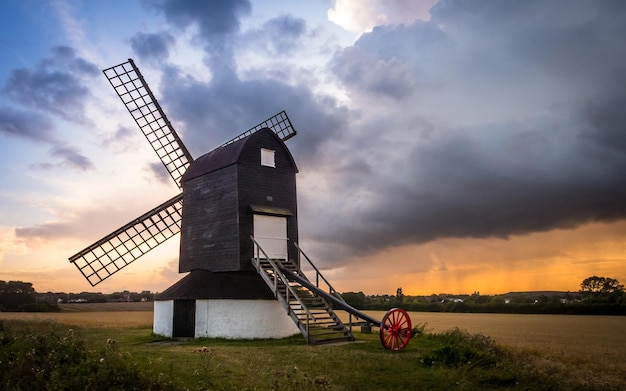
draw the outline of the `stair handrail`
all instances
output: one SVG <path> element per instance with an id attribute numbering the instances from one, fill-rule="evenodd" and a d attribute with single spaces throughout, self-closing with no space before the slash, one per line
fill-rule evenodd
<path id="1" fill-rule="evenodd" d="M 348 305 L 344 298 L 341 295 L 330 283 L 321 273 L 317 267 L 313 263 L 310 259 L 299 246 L 295 241 L 294 245 L 300 254 L 302 254 L 311 267 L 315 270 L 315 286 L 321 290 L 319 286 L 319 278 L 321 278 L 326 284 L 328 288 L 328 294 L 338 300 L 344 304 L 348 307 L 356 311 L 356 312 L 348 310 L 349 316 L 349 325 L 351 331 L 353 322 L 351 317 L 354 316 L 358 319 L 361 319 L 368 323 L 376 326 L 380 326 L 380 322 L 372 322 L 373 319 L 367 316 L 363 316 L 366 314 L 357 315 L 359 311 Z M 339 304 L 341 307 L 341 303 L 336 303 Z M 300 270 L 302 270 L 300 266 Z"/>
<path id="2" fill-rule="evenodd" d="M 328 293 L 334 296 L 340 300 L 344 302 L 346 301 L 343 298 L 339 293 L 321 273 L 317 267 L 313 263 L 310 259 L 299 246 L 295 241 L 294 245 L 300 254 L 302 254 L 311 267 L 315 270 L 315 286 L 321 289 L 319 286 L 319 281 L 320 277 L 326 284 L 328 288 Z"/>
<path id="3" fill-rule="evenodd" d="M 306 325 L 307 339 L 308 341 L 309 325 L 309 319 L 315 319 L 315 318 L 308 308 L 301 300 L 293 288 L 289 285 L 289 281 L 280 270 L 278 266 L 265 252 L 252 235 L 250 237 L 257 248 L 256 255 L 257 256 L 253 257 L 254 265 L 258 273 L 260 268 L 260 262 L 259 251 L 263 254 L 271 266 L 274 272 L 274 292 L 276 296 L 279 296 L 277 289 L 277 276 L 286 287 L 286 296 L 285 298 L 287 306 L 289 307 L 289 292 L 297 301 L 306 314 Z"/>

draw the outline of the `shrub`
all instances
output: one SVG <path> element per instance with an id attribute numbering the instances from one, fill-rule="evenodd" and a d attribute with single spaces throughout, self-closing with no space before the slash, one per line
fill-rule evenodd
<path id="1" fill-rule="evenodd" d="M 502 351 L 497 347 L 494 340 L 487 336 L 480 334 L 471 334 L 458 328 L 439 334 L 432 335 L 434 336 L 439 346 L 436 347 L 422 359 L 423 364 L 430 366 L 441 364 L 448 367 L 457 367 L 461 365 L 468 364 L 485 368 L 493 367 L 502 359 L 503 355 Z"/>
<path id="2" fill-rule="evenodd" d="M 169 388 L 168 385 L 143 375 L 126 357 L 115 349 L 115 344 L 109 340 L 100 351 L 94 352 L 87 351 L 83 340 L 78 333 L 71 329 L 64 329 L 53 323 L 37 324 L 36 330 L 31 328 L 32 323 L 26 326 L 18 322 L 0 323 L 0 390 L 50 390 L 65 389 L 78 390 L 82 389 L 97 390 L 160 390 Z"/>

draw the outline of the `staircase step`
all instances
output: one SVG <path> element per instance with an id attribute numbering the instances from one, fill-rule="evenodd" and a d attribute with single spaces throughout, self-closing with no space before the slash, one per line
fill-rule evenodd
<path id="1" fill-rule="evenodd" d="M 287 282 L 290 273 L 306 278 L 300 270 L 298 265 L 290 261 L 280 261 L 281 270 L 275 269 L 268 260 L 259 260 L 258 271 L 288 313 L 310 343 L 315 344 L 321 344 L 355 340 L 350 332 L 334 313 L 332 307 L 321 297 L 313 291 L 300 283 L 291 281 Z"/>

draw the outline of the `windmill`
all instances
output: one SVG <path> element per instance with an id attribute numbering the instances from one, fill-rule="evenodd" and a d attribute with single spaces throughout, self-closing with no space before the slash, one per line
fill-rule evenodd
<path id="1" fill-rule="evenodd" d="M 350 328 L 333 311 L 333 303 L 361 320 L 361 324 L 371 324 L 381 327 L 381 339 L 386 348 L 399 350 L 409 342 L 411 325 L 406 313 L 395 312 L 380 322 L 347 305 L 336 291 L 298 246 L 297 212 L 295 175 L 298 171 L 294 159 L 284 142 L 297 134 L 286 113 L 282 111 L 194 160 L 169 121 L 133 60 L 102 70 L 111 85 L 179 188 L 183 191 L 69 258 L 93 287 L 110 277 L 165 241 L 180 233 L 179 272 L 188 274 L 157 297 L 154 306 L 154 332 L 161 335 L 179 337 L 276 338 L 302 332 L 308 343 L 315 344 L 354 339 Z M 300 260 L 308 262 L 315 273 L 314 284 L 305 276 L 300 266 Z"/>

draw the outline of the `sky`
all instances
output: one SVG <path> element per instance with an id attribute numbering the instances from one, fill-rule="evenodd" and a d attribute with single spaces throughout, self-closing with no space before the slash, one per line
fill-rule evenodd
<path id="1" fill-rule="evenodd" d="M 276 113 L 286 110 L 299 134 L 286 143 L 298 164 L 298 210 L 300 245 L 338 291 L 361 291 L 367 294 L 394 294 L 399 286 L 405 294 L 464 293 L 498 294 L 513 291 L 555 290 L 577 291 L 584 278 L 594 275 L 626 279 L 626 1 L 347 0 L 259 1 L 1 0 L 0 11 L 0 279 L 32 282 L 37 291 L 162 291 L 178 280 L 178 235 L 93 288 L 67 258 L 179 192 L 100 70 L 133 58 L 186 146 L 196 158 Z"/>

